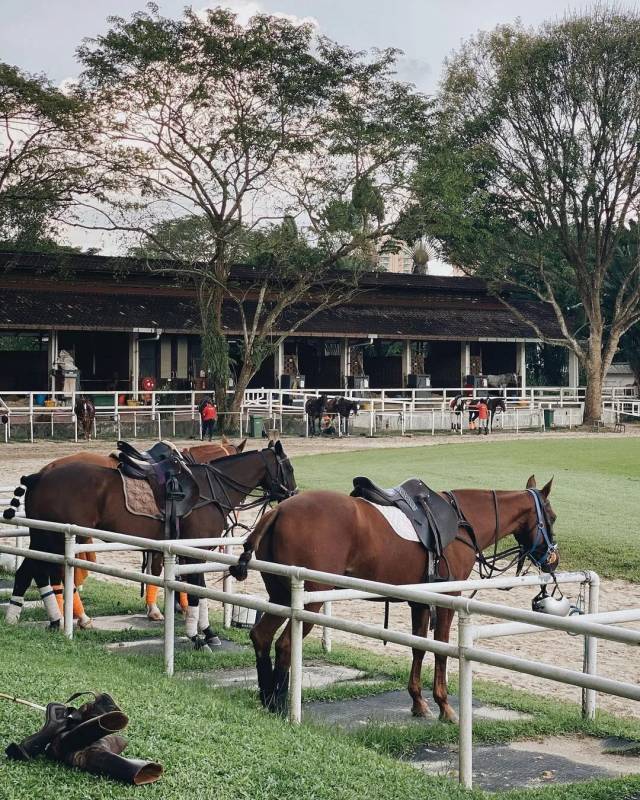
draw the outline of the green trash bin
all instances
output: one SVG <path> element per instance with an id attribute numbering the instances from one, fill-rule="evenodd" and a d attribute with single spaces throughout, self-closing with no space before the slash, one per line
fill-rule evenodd
<path id="1" fill-rule="evenodd" d="M 249 415 L 249 436 L 252 438 L 260 438 L 262 434 L 263 426 L 263 417 L 256 415 Z"/>
<path id="2" fill-rule="evenodd" d="M 543 409 L 544 419 L 544 423 L 545 429 L 549 429 L 553 426 L 554 416 L 554 409 Z"/>

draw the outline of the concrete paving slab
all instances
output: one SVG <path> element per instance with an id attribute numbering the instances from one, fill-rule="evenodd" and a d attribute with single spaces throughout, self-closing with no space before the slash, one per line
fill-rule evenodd
<path id="1" fill-rule="evenodd" d="M 434 716 L 426 718 L 416 718 L 411 715 L 411 700 L 406 690 L 397 690 L 368 697 L 332 702 L 320 702 L 304 704 L 303 713 L 306 719 L 347 729 L 354 729 L 371 723 L 386 724 L 419 724 L 432 723 L 438 720 L 432 699 L 430 703 Z M 498 720 L 531 719 L 531 715 L 498 707 L 488 706 L 474 701 L 474 717 Z M 450 695 L 449 699 L 453 708 L 458 712 L 458 698 Z"/>
<path id="2" fill-rule="evenodd" d="M 603 753 L 604 741 L 588 737 L 572 736 L 546 738 L 536 742 L 524 741 L 503 745 L 475 746 L 473 753 L 473 786 L 489 792 L 517 788 L 534 788 L 548 785 L 574 783 L 600 778 L 611 778 L 640 771 L 640 758 L 632 766 L 626 756 L 609 756 Z M 458 779 L 457 748 L 424 746 L 417 751 L 408 762 L 429 774 Z"/>
<path id="3" fill-rule="evenodd" d="M 143 614 L 125 614 L 123 615 L 100 616 L 92 618 L 93 627 L 95 630 L 108 631 L 142 630 L 162 630 L 163 622 L 150 620 Z"/>
<path id="4" fill-rule="evenodd" d="M 130 655 L 134 654 L 151 655 L 162 655 L 164 650 L 164 640 L 155 638 L 128 642 L 119 642 L 106 645 L 106 650 L 117 655 Z M 246 649 L 245 647 L 236 643 L 223 639 L 221 639 L 221 646 L 217 647 L 212 650 L 212 654 L 223 652 L 238 652 Z M 189 651 L 193 651 L 193 643 L 185 636 L 175 638 L 175 652 Z"/>
<path id="5" fill-rule="evenodd" d="M 318 688 L 341 683 L 354 681 L 361 684 L 365 673 L 358 670 L 346 667 L 327 664 L 305 663 L 303 669 L 303 689 Z M 180 672 L 179 677 L 187 680 L 196 678 L 204 680 L 212 686 L 247 689 L 257 689 L 258 685 L 255 666 L 248 668 L 242 668 L 209 672 L 195 671 Z"/>

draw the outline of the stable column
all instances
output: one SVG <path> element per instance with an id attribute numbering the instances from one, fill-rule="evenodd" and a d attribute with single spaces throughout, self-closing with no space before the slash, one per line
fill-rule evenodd
<path id="1" fill-rule="evenodd" d="M 519 377 L 521 396 L 525 397 L 526 389 L 526 345 L 524 341 L 516 343 L 516 373 Z"/>
<path id="2" fill-rule="evenodd" d="M 348 338 L 345 338 L 340 341 L 340 373 L 342 385 L 342 388 L 347 388 L 348 384 L 348 378 L 351 374 L 351 364 L 349 342 Z"/>
<path id="3" fill-rule="evenodd" d="M 569 387 L 576 389 L 579 387 L 579 361 L 577 355 L 573 350 L 569 350 L 568 365 L 568 369 Z"/>
<path id="4" fill-rule="evenodd" d="M 58 332 L 55 330 L 51 330 L 49 334 L 48 349 L 48 359 L 49 379 L 50 391 L 55 392 L 55 374 L 58 357 Z"/>
<path id="5" fill-rule="evenodd" d="M 461 352 L 461 373 L 459 386 L 463 386 L 465 376 L 470 374 L 471 368 L 471 351 L 470 342 L 460 342 Z"/>
<path id="6" fill-rule="evenodd" d="M 402 364 L 403 386 L 407 387 L 408 381 L 408 375 L 412 373 L 412 351 L 411 340 L 406 340 L 403 342 L 402 357 Z"/>
<path id="7" fill-rule="evenodd" d="M 284 372 L 285 355 L 284 350 L 284 341 L 281 341 L 278 345 L 274 353 L 274 386 L 281 389 L 281 377 Z"/>
<path id="8" fill-rule="evenodd" d="M 132 397 L 136 400 L 138 399 L 139 378 L 139 334 L 135 332 L 130 333 L 129 348 L 129 369 L 131 384 Z"/>

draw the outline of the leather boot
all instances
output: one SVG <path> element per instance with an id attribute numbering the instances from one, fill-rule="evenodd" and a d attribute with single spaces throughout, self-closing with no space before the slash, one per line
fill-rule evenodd
<path id="1" fill-rule="evenodd" d="M 76 725 L 60 735 L 55 737 L 51 743 L 48 752 L 50 756 L 58 760 L 64 760 L 67 755 L 91 746 L 104 737 L 124 729 L 128 723 L 128 718 L 122 711 L 111 711 L 86 720 Z"/>
<path id="2" fill-rule="evenodd" d="M 74 710 L 61 703 L 52 702 L 47 705 L 45 715 L 45 723 L 39 731 L 17 743 L 10 743 L 5 752 L 8 758 L 22 761 L 27 760 L 43 753 L 54 737 L 64 733 L 71 723 L 69 713 Z"/>
<path id="3" fill-rule="evenodd" d="M 162 766 L 155 762 L 127 758 L 120 755 L 126 746 L 126 741 L 123 737 L 116 735 L 108 735 L 90 747 L 66 756 L 65 762 L 70 765 L 93 774 L 103 775 L 133 785 L 140 785 L 154 782 L 159 779 L 163 771 Z"/>

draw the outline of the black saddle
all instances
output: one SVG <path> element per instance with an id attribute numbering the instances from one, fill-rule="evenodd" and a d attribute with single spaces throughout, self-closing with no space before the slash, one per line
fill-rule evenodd
<path id="1" fill-rule="evenodd" d="M 178 450 L 170 444 L 161 441 L 157 443 L 147 451 L 139 451 L 126 441 L 117 441 L 116 445 L 120 454 L 127 456 L 137 461 L 142 461 L 150 463 L 158 463 L 167 460 L 173 456 L 180 455 Z"/>
<path id="2" fill-rule="evenodd" d="M 427 550 L 440 557 L 445 549 L 457 536 L 459 527 L 458 515 L 450 503 L 423 483 L 420 479 L 412 478 L 391 489 L 383 489 L 377 486 L 367 477 L 357 477 L 353 479 L 354 488 L 350 496 L 362 498 L 376 505 L 397 507 L 409 518 L 420 541 Z"/>
<path id="3" fill-rule="evenodd" d="M 132 456 L 130 451 L 139 452 L 129 445 L 124 449 L 120 449 L 118 453 L 119 468 L 124 476 L 138 480 L 145 480 L 150 484 L 158 509 L 163 515 L 165 526 L 165 538 L 177 538 L 179 534 L 179 519 L 185 516 L 194 508 L 200 497 L 199 484 L 192 471 L 178 452 L 169 446 L 159 443 L 149 450 L 149 455 L 161 445 L 169 451 L 167 457 L 157 461 L 149 461 Z M 126 443 L 118 442 L 119 447 Z"/>

